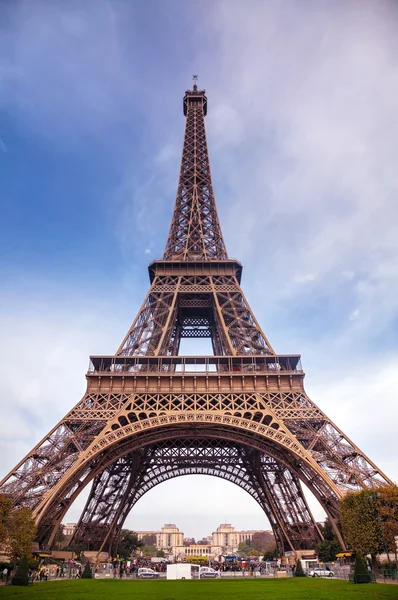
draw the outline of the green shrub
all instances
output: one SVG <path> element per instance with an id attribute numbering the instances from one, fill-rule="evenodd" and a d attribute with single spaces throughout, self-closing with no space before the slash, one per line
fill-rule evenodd
<path id="1" fill-rule="evenodd" d="M 92 579 L 92 571 L 91 566 L 89 560 L 86 564 L 81 577 L 83 579 Z"/>
<path id="2" fill-rule="evenodd" d="M 29 568 L 27 556 L 23 556 L 18 566 L 15 574 L 11 581 L 12 585 L 19 586 L 28 586 L 29 582 L 28 574 Z"/>
<path id="3" fill-rule="evenodd" d="M 361 555 L 357 554 L 355 560 L 354 572 L 353 577 L 353 583 L 370 583 L 372 580 L 371 574 L 368 570 L 364 559 Z"/>
<path id="4" fill-rule="evenodd" d="M 305 574 L 302 567 L 301 561 L 299 558 L 296 563 L 296 568 L 294 574 L 295 577 L 305 577 Z"/>

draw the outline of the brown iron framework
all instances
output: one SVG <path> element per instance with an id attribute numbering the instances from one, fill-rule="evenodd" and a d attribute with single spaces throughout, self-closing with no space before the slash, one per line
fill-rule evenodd
<path id="1" fill-rule="evenodd" d="M 193 89 L 184 94 L 186 125 L 177 197 L 163 258 L 149 265 L 150 289 L 137 316 L 115 355 L 90 357 L 86 395 L 0 483 L 0 492 L 11 495 L 16 505 L 30 506 L 37 520 L 40 544 L 50 545 L 65 514 L 85 486 L 91 483 L 91 490 L 75 534 L 75 543 L 90 541 L 95 549 L 114 549 L 122 526 L 135 503 L 149 490 L 166 479 L 196 473 L 224 478 L 247 490 L 265 511 L 281 551 L 312 548 L 322 537 L 302 493 L 303 484 L 314 494 L 328 515 L 344 547 L 339 528 L 339 500 L 349 490 L 374 487 L 391 482 L 341 430 L 306 396 L 303 383 L 304 378 L 299 355 L 276 355 L 258 323 L 240 287 L 242 268 L 239 262 L 228 258 L 215 206 L 204 125 L 207 108 L 206 92 L 198 90 L 195 78 Z M 181 338 L 210 338 L 215 356 L 179 357 Z"/>

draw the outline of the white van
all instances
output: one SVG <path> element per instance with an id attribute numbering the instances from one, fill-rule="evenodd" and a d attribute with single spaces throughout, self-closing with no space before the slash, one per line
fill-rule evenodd
<path id="1" fill-rule="evenodd" d="M 212 568 L 207 566 L 202 566 L 204 567 L 200 567 L 200 578 L 214 578 L 218 577 L 218 572 Z"/>
<path id="2" fill-rule="evenodd" d="M 152 569 L 148 568 L 139 568 L 137 574 L 139 579 L 151 579 L 153 578 L 158 577 L 158 573 Z"/>
<path id="3" fill-rule="evenodd" d="M 184 563 L 179 563 L 175 564 L 167 564 L 167 580 L 188 579 L 199 579 L 199 573 L 200 567 L 199 565 Z"/>

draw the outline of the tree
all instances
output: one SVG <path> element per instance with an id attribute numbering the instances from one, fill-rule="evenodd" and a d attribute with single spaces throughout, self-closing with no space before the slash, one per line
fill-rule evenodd
<path id="1" fill-rule="evenodd" d="M 395 538 L 398 536 L 398 486 L 393 485 L 391 486 L 384 486 L 378 490 L 379 494 L 377 497 L 377 501 L 384 538 L 389 552 L 394 552 L 397 564 L 398 566 L 397 546 Z"/>
<path id="2" fill-rule="evenodd" d="M 13 510 L 9 519 L 8 540 L 9 555 L 14 564 L 24 556 L 31 556 L 32 552 L 32 547 L 36 534 L 37 528 L 33 517 L 30 510 L 27 508 L 19 508 Z"/>
<path id="3" fill-rule="evenodd" d="M 12 511 L 12 503 L 11 499 L 4 495 L 0 495 L 0 547 L 6 546 L 8 541 L 10 519 Z"/>
<path id="4" fill-rule="evenodd" d="M 92 579 L 92 569 L 89 561 L 88 560 L 81 576 L 82 579 Z"/>
<path id="5" fill-rule="evenodd" d="M 252 540 L 252 544 L 253 548 L 263 554 L 268 551 L 272 550 L 275 546 L 275 540 L 274 536 L 271 532 L 267 531 L 260 531 L 253 534 Z"/>
<path id="6" fill-rule="evenodd" d="M 252 547 L 247 545 L 246 542 L 240 542 L 238 546 L 238 551 L 240 556 L 245 557 L 249 555 L 252 550 Z"/>
<path id="7" fill-rule="evenodd" d="M 28 572 L 29 570 L 28 559 L 26 555 L 22 557 L 22 558 L 17 568 L 15 575 L 12 579 L 11 583 L 15 586 L 28 586 L 29 581 Z"/>
<path id="8" fill-rule="evenodd" d="M 63 530 L 63 526 L 61 523 L 58 527 L 54 540 L 52 547 L 52 549 L 59 549 L 63 547 L 66 539 L 66 537 Z"/>
<path id="9" fill-rule="evenodd" d="M 238 551 L 240 555 L 240 556 L 244 557 L 251 556 L 259 556 L 263 554 L 259 552 L 260 551 L 254 549 L 251 544 L 250 540 L 246 540 L 246 541 L 240 543 L 238 547 Z"/>
<path id="10" fill-rule="evenodd" d="M 337 539 L 336 535 L 331 522 L 330 522 L 329 518 L 326 518 L 324 523 L 322 524 L 318 524 L 322 532 L 324 539 L 330 541 Z"/>
<path id="11" fill-rule="evenodd" d="M 270 550 L 265 552 L 263 557 L 263 561 L 271 561 L 278 556 L 278 550 L 276 546 L 276 545 Z"/>
<path id="12" fill-rule="evenodd" d="M 154 546 L 156 546 L 156 534 L 150 534 L 148 535 L 144 535 L 141 539 L 143 545 Z"/>
<path id="13" fill-rule="evenodd" d="M 336 560 L 336 556 L 341 550 L 340 544 L 337 539 L 335 540 L 324 540 L 320 542 L 316 545 L 316 551 L 318 558 L 319 562 L 333 562 Z"/>
<path id="14" fill-rule="evenodd" d="M 359 492 L 347 494 L 341 502 L 341 518 L 343 533 L 349 548 L 363 556 L 371 554 L 374 565 L 376 555 L 380 552 L 384 552 L 387 545 L 388 551 L 395 551 L 395 543 L 394 536 L 398 530 L 398 486 L 385 486 L 376 490 L 372 489 L 363 490 Z"/>
<path id="15" fill-rule="evenodd" d="M 295 577 L 305 577 L 305 574 L 303 570 L 301 561 L 299 558 L 296 563 L 296 568 L 294 574 Z"/>
<path id="16" fill-rule="evenodd" d="M 319 561 L 324 562 L 332 562 L 336 560 L 336 554 L 341 551 L 341 546 L 336 536 L 333 528 L 328 518 L 323 525 L 320 525 L 320 528 L 325 539 L 316 545 L 316 550 L 318 557 Z"/>
<path id="17" fill-rule="evenodd" d="M 156 553 L 156 557 L 164 558 L 165 556 L 165 554 L 163 550 L 158 550 Z"/>
<path id="18" fill-rule="evenodd" d="M 142 552 L 144 556 L 148 556 L 155 557 L 157 554 L 157 549 L 155 546 L 145 545 L 141 547 Z"/>
<path id="19" fill-rule="evenodd" d="M 143 541 L 139 540 L 137 534 L 133 531 L 132 531 L 123 528 L 118 546 L 118 553 L 121 557 L 125 559 L 129 559 L 133 552 L 138 548 L 143 546 Z"/>

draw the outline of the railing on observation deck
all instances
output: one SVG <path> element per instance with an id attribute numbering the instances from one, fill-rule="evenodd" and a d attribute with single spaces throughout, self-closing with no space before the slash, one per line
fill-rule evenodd
<path id="1" fill-rule="evenodd" d="M 178 375 L 193 374 L 215 375 L 222 374 L 246 374 L 261 373 L 272 374 L 303 373 L 301 363 L 300 355 L 256 356 L 204 356 L 200 357 L 184 356 L 157 357 L 149 356 L 90 356 L 88 375 L 104 374 L 127 375 L 133 374 L 152 373 L 164 374 L 171 373 Z"/>

